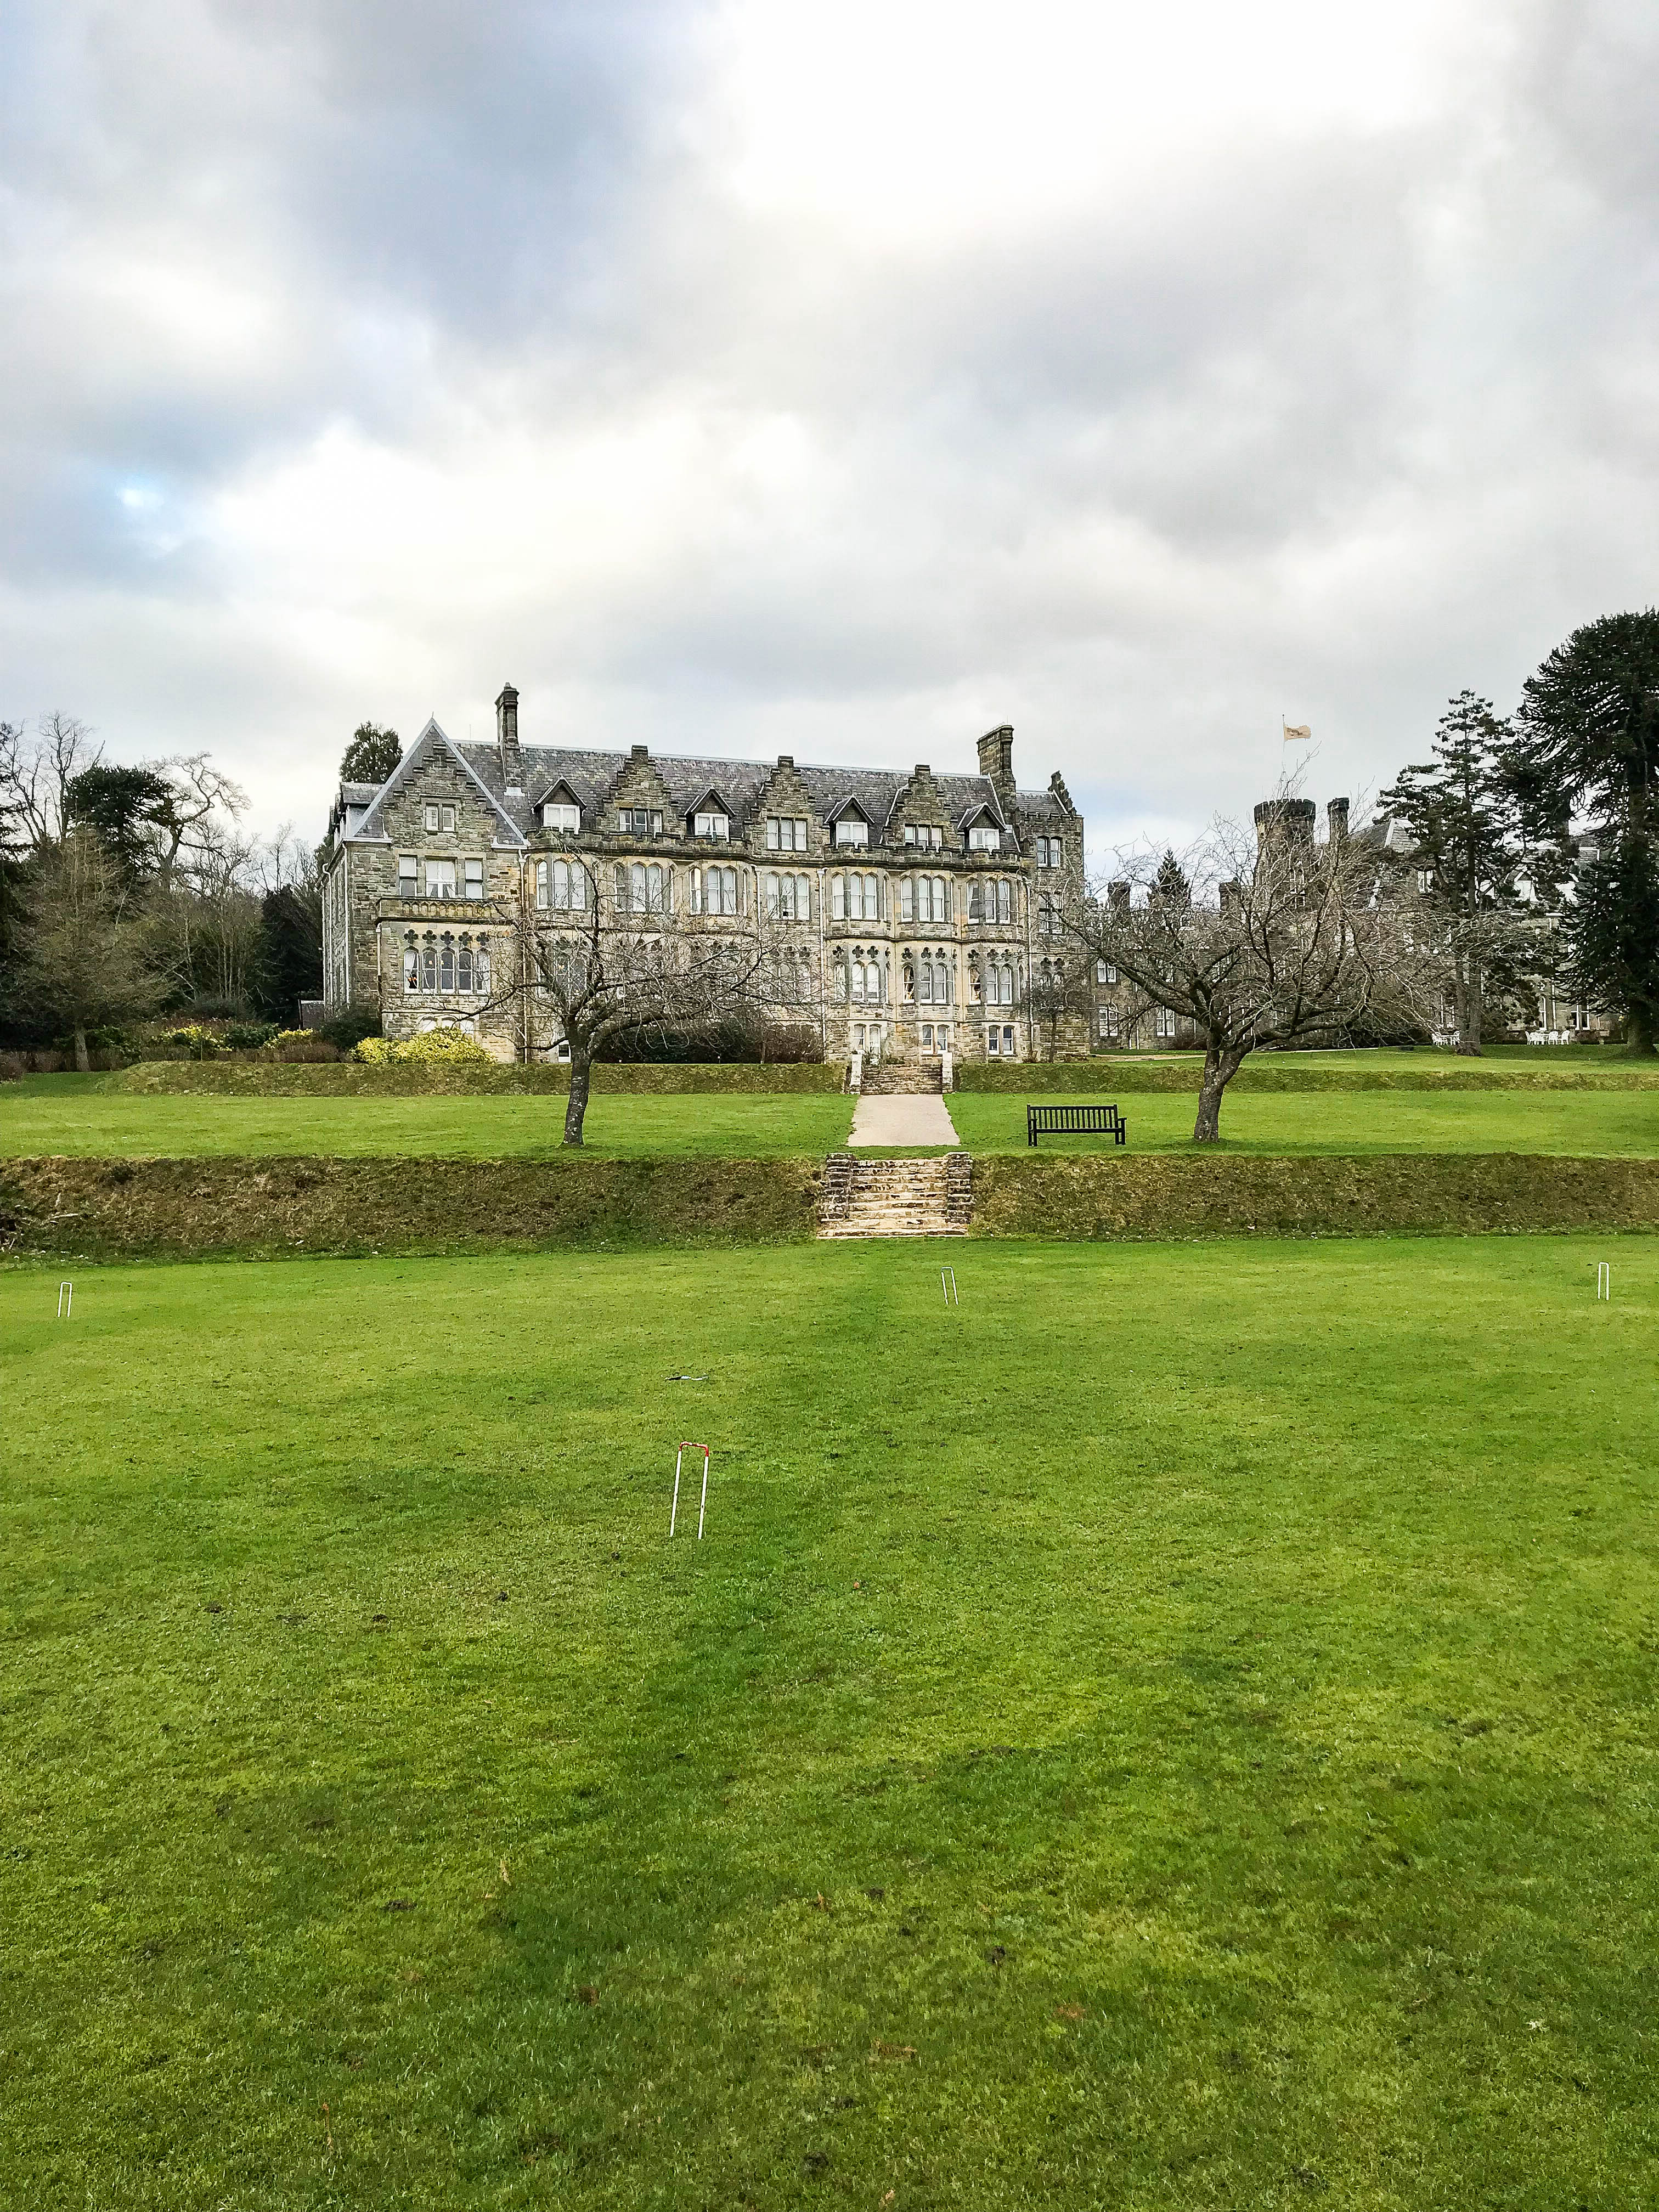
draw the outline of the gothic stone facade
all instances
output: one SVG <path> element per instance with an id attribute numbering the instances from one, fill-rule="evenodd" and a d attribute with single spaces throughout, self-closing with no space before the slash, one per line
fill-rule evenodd
<path id="1" fill-rule="evenodd" d="M 509 948 L 492 915 L 522 896 L 556 912 L 568 896 L 569 855 L 639 906 L 730 915 L 735 929 L 759 913 L 791 951 L 799 996 L 779 1017 L 812 1024 L 830 1059 L 860 1051 L 890 1058 L 1012 1058 L 1089 1049 L 1085 1012 L 1031 1018 L 1057 997 L 1052 979 L 1064 956 L 1057 911 L 1083 894 L 1084 825 L 1057 772 L 1041 792 L 1016 787 L 1011 727 L 979 739 L 977 775 L 858 769 L 653 756 L 641 744 L 625 754 L 520 744 L 516 692 L 508 685 L 498 699 L 495 743 L 459 744 L 431 720 L 384 786 L 343 784 L 330 819 L 324 901 L 325 1005 L 333 1012 L 352 1003 L 378 1008 L 386 1035 L 404 1037 L 441 1023 L 464 1025 L 503 1060 L 559 1053 L 556 1035 L 524 1036 L 510 1001 L 489 991 L 492 966 Z"/>

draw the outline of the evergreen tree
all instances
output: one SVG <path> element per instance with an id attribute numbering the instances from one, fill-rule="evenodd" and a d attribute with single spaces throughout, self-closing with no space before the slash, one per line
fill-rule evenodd
<path id="1" fill-rule="evenodd" d="M 95 831 L 106 852 L 134 885 L 154 870 L 157 836 L 167 816 L 173 794 L 168 781 L 150 768 L 115 766 L 100 763 L 76 775 L 66 787 L 70 819 Z"/>
<path id="2" fill-rule="evenodd" d="M 1380 805 L 1397 817 L 1412 842 L 1408 864 L 1419 876 L 1419 896 L 1431 912 L 1451 972 L 1460 1054 L 1480 1054 L 1486 1001 L 1492 987 L 1512 984 L 1519 951 L 1518 878 L 1524 850 L 1519 811 L 1506 768 L 1511 732 L 1489 702 L 1466 690 L 1449 702 L 1431 744 L 1432 761 L 1409 766 L 1381 796 Z"/>
<path id="3" fill-rule="evenodd" d="M 365 721 L 358 726 L 343 757 L 340 771 L 342 781 L 376 785 L 384 783 L 396 769 L 403 755 L 398 732 Z"/>
<path id="4" fill-rule="evenodd" d="M 1586 869 L 1563 922 L 1575 985 L 1589 1000 L 1616 1008 L 1623 1015 L 1631 1051 L 1650 1055 L 1659 1035 L 1659 905 L 1652 889 L 1659 876 L 1659 609 L 1610 616 L 1582 627 L 1551 653 L 1526 686 L 1510 765 L 1514 787 L 1534 830 L 1565 841 L 1571 814 L 1587 811 L 1603 828 L 1602 857 Z"/>
<path id="5" fill-rule="evenodd" d="M 266 892 L 261 902 L 258 945 L 254 968 L 254 997 L 265 1018 L 291 1027 L 297 1020 L 299 1000 L 322 996 L 321 898 L 313 886 L 290 884 Z"/>

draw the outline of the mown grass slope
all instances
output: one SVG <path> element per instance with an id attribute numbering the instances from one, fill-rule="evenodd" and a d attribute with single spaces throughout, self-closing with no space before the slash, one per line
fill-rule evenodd
<path id="1" fill-rule="evenodd" d="M 1646 2200 L 1656 2150 L 1653 1701 L 1659 1667 L 1655 1249 L 1618 1245 L 1611 1305 L 1593 1299 L 1595 1243 L 1493 1241 L 1186 1248 L 956 1247 L 961 1310 L 942 1306 L 933 1248 L 149 1268 L 82 1274 L 70 1323 L 53 1320 L 57 1270 L 0 1273 L 7 1595 L 0 1627 L 6 2098 L 0 2202 L 97 2208 L 607 2207 L 1208 2208 L 1304 2203 L 1615 2212 Z M 713 1443 L 708 1539 L 665 1542 L 674 1440 Z"/>

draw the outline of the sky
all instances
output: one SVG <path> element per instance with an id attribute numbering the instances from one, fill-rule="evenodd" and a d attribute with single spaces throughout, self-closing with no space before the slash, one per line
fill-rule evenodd
<path id="1" fill-rule="evenodd" d="M 501 683 L 516 684 L 526 741 L 964 770 L 981 730 L 1012 722 L 1022 784 L 1062 771 L 1097 851 L 1247 812 L 1292 759 L 1313 796 L 1372 793 L 1425 750 L 1447 697 L 1468 686 L 1510 710 L 1538 660 L 1577 623 L 1659 596 L 1659 11 L 1647 0 L 1323 1 L 916 0 L 577 0 L 13 1 L 0 15 L 0 720 L 74 713 L 122 760 L 207 749 L 248 788 L 257 823 L 320 832 L 345 741 L 360 720 L 485 737 Z M 1285 747 L 1280 717 L 1313 726 L 1312 747 Z"/>

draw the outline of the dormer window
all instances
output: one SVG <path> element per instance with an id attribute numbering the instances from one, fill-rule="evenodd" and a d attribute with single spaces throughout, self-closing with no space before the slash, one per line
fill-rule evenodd
<path id="1" fill-rule="evenodd" d="M 542 807 L 542 819 L 544 829 L 574 833 L 580 830 L 580 810 L 578 805 L 567 802 L 548 802 Z"/>
<path id="2" fill-rule="evenodd" d="M 730 817 L 725 811 L 697 811 L 694 817 L 694 835 L 699 837 L 728 841 L 730 835 Z"/>
<path id="3" fill-rule="evenodd" d="M 430 834 L 453 833 L 456 828 L 456 807 L 453 803 L 427 802 L 424 807 L 424 829 Z"/>
<path id="4" fill-rule="evenodd" d="M 850 813 L 839 817 L 835 825 L 835 842 L 837 847 L 866 847 L 870 842 L 869 823 L 860 816 Z"/>
<path id="5" fill-rule="evenodd" d="M 981 822 L 974 824 L 969 830 L 968 844 L 969 852 L 995 852 L 1000 849 L 1001 832 L 995 824 Z"/>
<path id="6" fill-rule="evenodd" d="M 660 811 L 636 807 L 619 809 L 620 834 L 640 837 L 660 837 L 663 831 L 663 816 Z"/>

